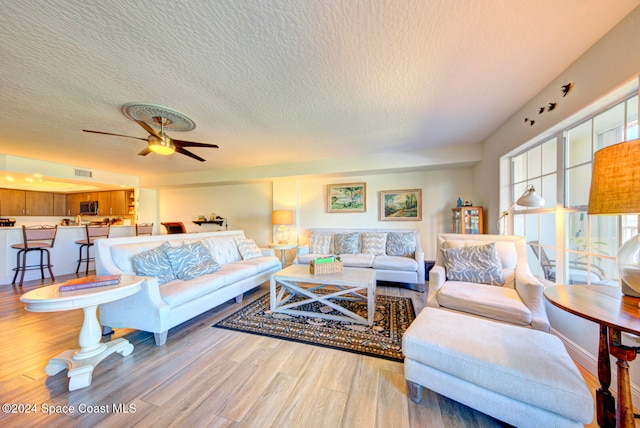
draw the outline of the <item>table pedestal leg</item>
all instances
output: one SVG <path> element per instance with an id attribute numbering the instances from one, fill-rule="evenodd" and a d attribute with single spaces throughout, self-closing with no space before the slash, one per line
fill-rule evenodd
<path id="1" fill-rule="evenodd" d="M 635 359 L 638 348 L 623 345 L 621 341 L 621 332 L 612 328 L 609 339 L 610 341 L 611 355 L 617 358 L 618 390 L 617 419 L 617 428 L 635 427 L 635 424 L 629 374 L 629 367 L 628 362 Z"/>
<path id="2" fill-rule="evenodd" d="M 596 399 L 597 421 L 599 426 L 605 428 L 615 428 L 616 424 L 616 413 L 615 400 L 609 389 L 611 381 L 611 371 L 609 355 L 608 332 L 607 326 L 601 324 L 600 329 L 598 359 L 598 376 L 601 386 L 596 392 Z"/>
<path id="3" fill-rule="evenodd" d="M 105 358 L 109 355 L 116 352 L 124 356 L 130 355 L 134 347 L 125 339 L 121 338 L 108 343 L 100 343 L 101 333 L 101 328 L 97 320 L 96 312 L 97 306 L 92 306 L 84 308 L 84 319 L 79 338 L 80 350 L 70 350 L 63 352 L 50 360 L 45 369 L 47 375 L 52 376 L 66 369 L 68 370 L 69 384 L 69 391 L 80 389 L 90 385 L 94 368 Z"/>

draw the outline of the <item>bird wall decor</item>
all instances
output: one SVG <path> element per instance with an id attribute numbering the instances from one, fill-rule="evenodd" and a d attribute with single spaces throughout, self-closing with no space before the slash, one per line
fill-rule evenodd
<path id="1" fill-rule="evenodd" d="M 545 106 L 539 107 L 538 111 L 538 115 L 543 114 L 546 110 L 546 112 L 550 112 L 556 109 L 559 103 L 555 102 L 550 102 Z M 561 88 L 563 98 L 571 91 L 574 85 L 573 82 L 570 82 L 565 85 L 562 85 Z M 536 121 L 527 117 L 523 120 L 525 124 L 529 123 L 529 126 L 533 126 Z"/>
<path id="2" fill-rule="evenodd" d="M 567 84 L 562 86 L 563 97 L 565 97 L 572 89 L 574 84 L 572 83 L 574 82 L 570 82 Z"/>

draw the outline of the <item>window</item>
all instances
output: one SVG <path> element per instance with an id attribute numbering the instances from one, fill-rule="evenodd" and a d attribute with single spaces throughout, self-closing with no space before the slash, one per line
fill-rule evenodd
<path id="1" fill-rule="evenodd" d="M 516 206 L 513 217 L 513 234 L 525 236 L 529 247 L 528 258 L 533 273 L 540 278 L 553 282 L 569 283 L 618 285 L 616 258 L 619 245 L 638 232 L 638 216 L 587 216 L 587 211 L 593 156 L 597 150 L 624 141 L 638 138 L 638 97 L 636 88 L 636 95 L 630 95 L 610 106 L 565 128 L 531 148 L 511 158 L 511 196 L 513 201 L 517 200 L 529 185 L 533 185 L 537 193 L 545 199 L 545 206 L 538 209 L 524 209 Z M 557 237 L 556 230 L 561 231 L 562 235 Z"/>

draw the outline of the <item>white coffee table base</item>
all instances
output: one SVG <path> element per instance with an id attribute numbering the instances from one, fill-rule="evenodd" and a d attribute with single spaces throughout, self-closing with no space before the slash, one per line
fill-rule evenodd
<path id="1" fill-rule="evenodd" d="M 349 270 L 347 267 L 343 273 L 322 275 L 310 275 L 308 266 L 298 265 L 293 265 L 273 275 L 270 282 L 270 307 L 272 312 L 313 317 L 369 325 L 373 325 L 375 310 L 375 273 L 360 269 Z M 330 300 L 367 301 L 367 319 L 361 316 Z M 313 302 L 319 302 L 343 314 L 337 315 L 306 311 L 294 308 Z M 308 298 L 299 301 L 290 301 L 296 296 L 304 296 Z M 316 293 L 320 289 L 331 290 L 327 293 Z M 366 296 L 357 292 L 358 291 L 364 291 Z"/>

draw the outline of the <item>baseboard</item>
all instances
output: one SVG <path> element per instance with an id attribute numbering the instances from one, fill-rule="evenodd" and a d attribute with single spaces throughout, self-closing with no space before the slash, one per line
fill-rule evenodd
<path id="1" fill-rule="evenodd" d="M 591 354 L 581 347 L 556 330 L 552 328 L 550 332 L 560 338 L 568 352 L 570 356 L 576 363 L 580 365 L 597 378 L 597 357 Z M 615 358 L 610 356 L 612 371 L 611 375 L 612 377 L 610 389 L 613 393 L 617 395 L 617 375 Z M 632 382 L 631 383 L 632 402 L 639 403 L 640 397 L 640 388 Z"/>

